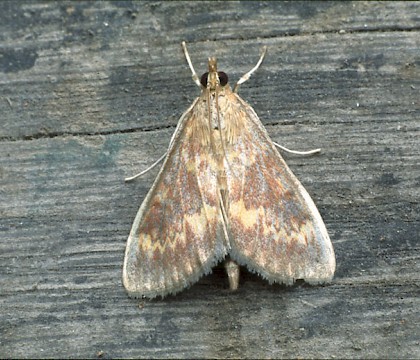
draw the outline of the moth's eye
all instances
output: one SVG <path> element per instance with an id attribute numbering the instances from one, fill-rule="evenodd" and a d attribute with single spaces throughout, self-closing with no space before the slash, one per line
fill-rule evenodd
<path id="1" fill-rule="evenodd" d="M 205 73 L 201 76 L 200 82 L 203 87 L 207 87 L 208 75 L 209 73 L 207 72 Z"/>
<path id="2" fill-rule="evenodd" d="M 225 86 L 228 82 L 228 77 L 226 73 L 222 72 L 218 72 L 218 75 L 220 83 L 221 86 Z"/>

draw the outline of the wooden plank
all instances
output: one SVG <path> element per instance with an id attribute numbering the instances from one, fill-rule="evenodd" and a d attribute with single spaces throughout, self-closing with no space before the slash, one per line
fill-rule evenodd
<path id="1" fill-rule="evenodd" d="M 0 353 L 2 357 L 143 357 L 279 357 L 420 358 L 419 241 L 419 114 L 420 62 L 418 18 L 419 2 L 328 2 L 324 3 L 242 2 L 168 2 L 146 3 L 96 2 L 0 2 L 0 115 L 0 308 Z M 322 287 L 270 285 L 244 268 L 239 291 L 230 294 L 222 267 L 180 294 L 153 301 L 129 300 L 121 284 L 121 270 L 126 238 L 137 210 L 156 174 L 154 170 L 133 183 L 125 184 L 122 179 L 147 167 L 165 151 L 179 117 L 198 94 L 181 51 L 180 40 L 187 40 L 196 71 L 204 72 L 208 55 L 216 55 L 232 83 L 255 64 L 262 45 L 268 45 L 268 53 L 262 67 L 240 90 L 240 95 L 254 107 L 274 140 L 292 149 L 323 148 L 319 156 L 303 157 L 285 154 L 288 164 L 314 198 L 330 232 L 337 256 L 337 273 L 332 284 Z"/>

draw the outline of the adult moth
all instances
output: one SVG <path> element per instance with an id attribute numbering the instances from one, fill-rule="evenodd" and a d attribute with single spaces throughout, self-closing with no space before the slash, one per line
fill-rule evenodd
<path id="1" fill-rule="evenodd" d="M 204 274 L 209 273 L 214 265 L 224 259 L 229 278 L 230 288 L 237 289 L 239 281 L 239 264 L 244 266 L 271 282 L 290 284 L 300 278 L 311 284 L 323 283 L 331 280 L 335 270 L 335 257 L 332 245 L 322 218 L 310 196 L 285 163 L 254 110 L 237 93 L 238 86 L 247 80 L 261 64 L 265 54 L 265 49 L 255 67 L 241 78 L 232 91 L 226 73 L 218 71 L 216 58 L 209 58 L 208 71 L 199 78 L 194 70 L 184 41 L 182 45 L 195 82 L 201 89 L 201 94 L 181 117 L 169 145 L 163 164 L 155 181 L 142 204 L 134 221 L 127 244 L 123 269 L 123 283 L 130 296 L 151 298 L 176 293 L 198 280 Z"/>

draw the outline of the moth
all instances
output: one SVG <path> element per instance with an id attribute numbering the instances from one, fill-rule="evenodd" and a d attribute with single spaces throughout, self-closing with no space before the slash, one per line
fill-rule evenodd
<path id="1" fill-rule="evenodd" d="M 201 93 L 181 117 L 169 145 L 163 164 L 154 183 L 143 202 L 136 216 L 127 242 L 123 270 L 123 283 L 130 296 L 151 298 L 177 293 L 195 282 L 203 275 L 211 272 L 212 268 L 224 259 L 231 289 L 237 289 L 239 282 L 239 264 L 271 282 L 290 284 L 301 278 L 312 285 L 331 281 L 335 270 L 335 257 L 333 247 L 323 221 L 312 199 L 282 158 L 261 122 L 253 109 L 237 93 L 238 86 L 248 80 L 261 64 L 265 54 L 265 48 L 256 66 L 240 78 L 232 91 L 225 73 L 217 70 L 217 58 L 211 57 L 208 61 L 208 71 L 199 78 L 194 69 L 184 41 L 182 46 L 195 83 L 201 88 Z"/>

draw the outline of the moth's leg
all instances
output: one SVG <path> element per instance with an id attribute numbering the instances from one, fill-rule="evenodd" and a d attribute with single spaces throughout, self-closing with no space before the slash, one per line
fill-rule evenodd
<path id="1" fill-rule="evenodd" d="M 240 270 L 239 266 L 235 261 L 231 259 L 227 259 L 224 263 L 225 268 L 228 275 L 229 283 L 230 290 L 237 290 L 239 285 Z"/>
<path id="2" fill-rule="evenodd" d="M 258 69 L 262 62 L 265 56 L 267 49 L 267 48 L 268 47 L 264 46 L 259 60 L 255 66 L 248 72 L 241 77 L 235 85 L 233 91 L 236 92 L 237 92 L 239 85 L 243 83 L 248 80 L 253 73 Z"/>
<path id="3" fill-rule="evenodd" d="M 131 177 L 128 177 L 124 179 L 126 183 L 127 182 L 131 181 L 143 175 L 152 169 L 157 165 L 166 157 L 167 153 L 166 151 L 159 159 L 145 170 Z"/>
<path id="4" fill-rule="evenodd" d="M 321 150 L 320 148 L 312 150 L 306 151 L 301 151 L 291 150 L 275 142 L 273 142 L 274 145 L 279 148 L 285 151 L 293 154 L 304 155 L 309 155 L 321 152 Z"/>
<path id="5" fill-rule="evenodd" d="M 192 72 L 192 78 L 195 83 L 200 87 L 201 87 L 200 80 L 193 66 L 187 49 L 185 41 L 182 42 L 182 47 L 187 61 L 190 68 Z"/>

